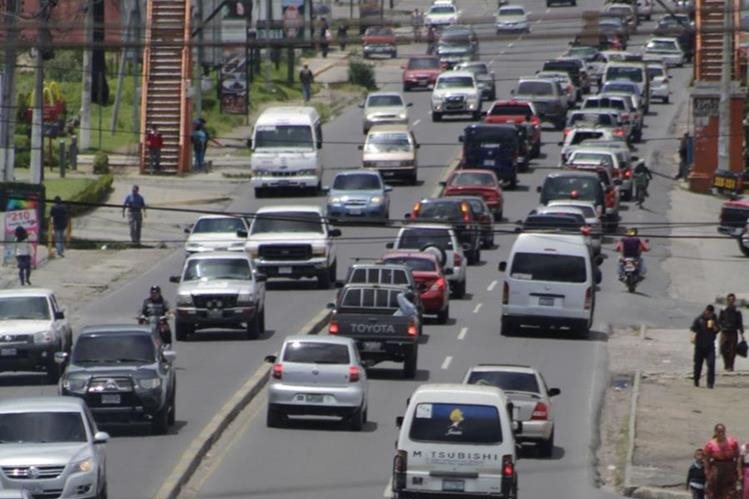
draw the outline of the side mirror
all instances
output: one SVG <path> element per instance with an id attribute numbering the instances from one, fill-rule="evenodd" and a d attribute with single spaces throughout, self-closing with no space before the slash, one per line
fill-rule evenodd
<path id="1" fill-rule="evenodd" d="M 537 186 L 536 189 L 536 191 L 537 193 L 541 193 L 542 189 L 541 186 Z"/>
<path id="2" fill-rule="evenodd" d="M 515 91 L 513 88 L 510 92 L 511 95 L 515 95 Z"/>
<path id="3" fill-rule="evenodd" d="M 363 109 L 365 107 L 363 103 L 360 103 L 359 105 L 358 103 L 358 107 Z"/>
<path id="4" fill-rule="evenodd" d="M 162 352 L 163 357 L 170 364 L 175 362 L 176 360 L 177 354 L 175 350 L 171 349 L 167 349 Z"/>
<path id="5" fill-rule="evenodd" d="M 245 230 L 237 230 L 236 233 L 237 237 L 242 238 L 247 238 L 248 236 L 248 232 Z"/>
<path id="6" fill-rule="evenodd" d="M 462 143 L 464 142 L 464 137 L 465 136 L 461 135 L 458 137 L 458 141 Z"/>
<path id="7" fill-rule="evenodd" d="M 453 269 L 451 268 L 446 268 L 444 269 L 443 270 L 443 274 L 447 276 L 448 275 L 453 275 L 454 273 Z"/>
<path id="8" fill-rule="evenodd" d="M 341 235 L 341 233 L 340 229 L 330 229 L 328 232 L 329 237 L 340 237 Z"/>
<path id="9" fill-rule="evenodd" d="M 420 149 L 420 144 L 416 143 L 418 144 L 415 144 L 415 149 Z"/>
<path id="10" fill-rule="evenodd" d="M 94 444 L 104 444 L 108 442 L 109 438 L 109 434 L 105 432 L 99 431 L 95 433 L 94 438 Z"/>
<path id="11" fill-rule="evenodd" d="M 357 144 L 357 149 L 359 150 L 363 150 L 363 144 L 359 144 L 358 146 Z"/>
<path id="12" fill-rule="evenodd" d="M 512 401 L 508 401 L 506 404 L 506 409 L 509 416 L 514 419 L 514 404 Z"/>
<path id="13" fill-rule="evenodd" d="M 185 234 L 189 234 L 191 233 L 191 229 L 186 227 L 187 228 L 183 228 L 185 229 L 183 230 Z"/>
<path id="14" fill-rule="evenodd" d="M 335 285 L 335 288 L 340 289 L 344 287 L 344 283 L 341 281 L 336 281 L 334 285 Z"/>
<path id="15" fill-rule="evenodd" d="M 392 249 L 394 247 L 394 243 L 392 242 L 387 242 L 385 245 L 386 248 L 388 249 Z"/>
<path id="16" fill-rule="evenodd" d="M 169 278 L 169 282 L 174 283 L 179 283 L 180 281 L 180 276 L 176 275 L 177 276 L 170 276 Z"/>
<path id="17" fill-rule="evenodd" d="M 322 149 L 323 145 L 323 143 L 320 139 L 320 141 L 318 141 L 316 145 L 317 145 L 317 149 Z"/>
<path id="18" fill-rule="evenodd" d="M 330 302 L 326 304 L 326 308 L 331 310 L 335 309 L 335 303 L 331 302 Z"/>
<path id="19" fill-rule="evenodd" d="M 391 192 L 393 191 L 393 187 L 388 185 L 387 184 L 384 188 L 384 192 Z"/>
<path id="20" fill-rule="evenodd" d="M 561 394 L 561 390 L 558 388 L 551 388 L 549 389 L 548 389 L 547 393 L 549 397 L 553 397 L 558 395 Z"/>
<path id="21" fill-rule="evenodd" d="M 631 157 L 632 162 L 636 162 L 640 160 L 639 156 L 633 155 Z"/>
<path id="22" fill-rule="evenodd" d="M 267 355 L 266 357 L 265 355 L 264 361 L 270 363 L 276 363 L 277 357 L 276 355 Z"/>
<path id="23" fill-rule="evenodd" d="M 322 188 L 322 192 L 326 194 L 328 194 L 330 191 L 330 186 L 323 186 Z"/>
<path id="24" fill-rule="evenodd" d="M 396 427 L 401 428 L 403 424 L 404 420 L 404 418 L 403 416 L 400 416 L 396 417 L 396 423 L 395 421 Z"/>
<path id="25" fill-rule="evenodd" d="M 249 138 L 246 140 L 246 144 L 248 148 L 252 149 L 253 147 L 253 142 L 252 138 Z"/>
<path id="26" fill-rule="evenodd" d="M 405 213 L 404 216 L 405 219 L 411 219 L 412 217 L 411 213 Z"/>
<path id="27" fill-rule="evenodd" d="M 411 107 L 414 105 L 412 104 L 414 103 L 410 102 L 406 104 L 406 107 Z"/>
<path id="28" fill-rule="evenodd" d="M 443 187 L 447 185 L 447 182 L 445 181 L 439 181 L 438 184 Z"/>
<path id="29" fill-rule="evenodd" d="M 263 273 L 255 273 L 255 281 L 260 283 L 268 281 L 267 280 L 267 275 Z"/>
<path id="30" fill-rule="evenodd" d="M 562 146 L 565 144 L 563 143 L 565 142 L 561 141 L 557 143 L 558 146 Z"/>
<path id="31" fill-rule="evenodd" d="M 505 272 L 507 266 L 507 262 L 505 261 L 500 261 L 498 265 L 498 271 L 501 272 Z"/>
<path id="32" fill-rule="evenodd" d="M 62 365 L 66 363 L 69 355 L 67 352 L 55 352 L 54 357 L 54 361 L 58 364 Z"/>
<path id="33" fill-rule="evenodd" d="M 400 68 L 404 70 L 406 69 L 406 66 L 405 65 L 401 65 Z"/>
<path id="34" fill-rule="evenodd" d="M 65 319 L 65 313 L 62 311 L 57 311 L 54 316 L 56 320 L 61 320 Z"/>

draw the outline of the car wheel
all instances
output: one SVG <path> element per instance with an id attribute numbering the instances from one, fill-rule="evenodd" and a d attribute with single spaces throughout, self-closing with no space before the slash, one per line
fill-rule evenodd
<path id="1" fill-rule="evenodd" d="M 96 496 L 97 499 L 108 499 L 108 486 L 106 482 L 105 481 L 101 489 Z"/>
<path id="2" fill-rule="evenodd" d="M 165 403 L 165 406 L 158 411 L 154 416 L 154 418 L 151 424 L 152 433 L 158 435 L 163 435 L 167 433 L 169 424 L 169 405 Z"/>
<path id="3" fill-rule="evenodd" d="M 259 312 L 256 312 L 253 318 L 249 321 L 248 321 L 245 333 L 245 339 L 251 340 L 252 339 L 257 339 L 261 333 L 260 328 L 260 322 Z"/>
<path id="4" fill-rule="evenodd" d="M 513 335 L 514 331 L 514 324 L 511 319 L 506 317 L 501 317 L 501 326 L 500 335 L 509 337 Z"/>
<path id="5" fill-rule="evenodd" d="M 449 303 L 444 309 L 439 311 L 437 315 L 437 320 L 439 324 L 446 324 L 449 319 Z"/>
<path id="6" fill-rule="evenodd" d="M 318 274 L 317 279 L 318 285 L 318 289 L 328 289 L 332 286 L 331 276 L 331 272 L 329 268 L 328 269 L 324 269 Z"/>
<path id="7" fill-rule="evenodd" d="M 668 104 L 670 102 L 670 98 L 671 97 L 667 96 L 663 98 L 662 101 L 664 104 Z"/>
<path id="8" fill-rule="evenodd" d="M 587 320 L 583 320 L 574 327 L 572 332 L 578 337 L 583 338 L 587 337 L 589 333 L 589 324 Z"/>
<path id="9" fill-rule="evenodd" d="M 418 175 L 415 171 L 414 173 L 410 174 L 407 181 L 409 185 L 414 186 L 417 184 L 418 179 Z"/>
<path id="10" fill-rule="evenodd" d="M 550 458 L 553 456 L 554 444 L 554 431 L 553 428 L 549 439 L 542 442 L 538 446 L 538 450 L 540 457 L 546 458 Z"/>
<path id="11" fill-rule="evenodd" d="M 738 238 L 738 241 L 739 247 L 741 251 L 744 256 L 749 257 L 749 248 L 743 245 L 742 242 L 741 238 Z"/>
<path id="12" fill-rule="evenodd" d="M 403 370 L 403 374 L 406 379 L 414 379 L 416 375 L 417 367 L 418 350 L 418 346 L 414 344 L 411 349 L 404 361 Z"/>
<path id="13" fill-rule="evenodd" d="M 503 220 L 503 211 L 501 210 L 494 212 L 494 220 L 498 222 Z"/>
<path id="14" fill-rule="evenodd" d="M 172 394 L 170 398 L 170 401 L 168 417 L 168 425 L 174 425 L 176 421 L 176 382 L 172 388 Z"/>
<path id="15" fill-rule="evenodd" d="M 466 293 L 466 280 L 456 283 L 454 288 L 453 289 L 453 296 L 456 298 L 460 299 L 464 297 Z"/>
<path id="16" fill-rule="evenodd" d="M 474 121 L 479 121 L 481 118 L 481 111 L 477 111 L 471 114 Z"/>
<path id="17" fill-rule="evenodd" d="M 397 51 L 393 51 L 391 54 L 391 58 L 397 58 Z"/>
<path id="18" fill-rule="evenodd" d="M 260 332 L 261 334 L 265 332 L 266 330 L 265 311 L 264 306 L 261 313 L 260 314 Z"/>
<path id="19" fill-rule="evenodd" d="M 175 322 L 175 336 L 178 341 L 186 341 L 190 335 L 194 332 L 194 326 L 183 321 L 177 319 Z"/>
<path id="20" fill-rule="evenodd" d="M 52 360 L 45 366 L 46 378 L 47 384 L 57 384 L 61 375 L 62 367 Z"/>
<path id="21" fill-rule="evenodd" d="M 410 87 L 407 85 L 405 84 L 404 83 L 402 88 L 404 92 L 406 92 L 410 91 Z"/>
<path id="22" fill-rule="evenodd" d="M 360 407 L 351 414 L 348 419 L 348 424 L 349 428 L 353 431 L 362 431 L 363 427 L 366 422 L 366 410 L 364 407 Z"/>
<path id="23" fill-rule="evenodd" d="M 283 422 L 284 416 L 281 410 L 269 404 L 267 409 L 266 422 L 266 426 L 273 428 L 281 427 Z"/>
<path id="24" fill-rule="evenodd" d="M 432 121 L 435 122 L 440 122 L 442 118 L 442 117 L 441 113 L 433 112 L 432 113 Z"/>

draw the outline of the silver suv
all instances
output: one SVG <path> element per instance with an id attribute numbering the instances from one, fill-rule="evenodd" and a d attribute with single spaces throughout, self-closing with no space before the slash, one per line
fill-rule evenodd
<path id="1" fill-rule="evenodd" d="M 110 438 L 107 433 L 98 431 L 94 421 L 84 401 L 73 397 L 10 398 L 0 402 L 0 489 L 26 489 L 35 497 L 69 499 L 107 497 L 105 442 Z"/>
<path id="2" fill-rule="evenodd" d="M 207 328 L 244 328 L 246 339 L 256 339 L 265 329 L 265 275 L 257 273 L 249 257 L 243 253 L 225 251 L 191 255 L 186 259 L 181 276 L 171 276 L 169 281 L 179 283 L 176 302 L 175 334 L 178 341 L 185 341 L 196 329 Z"/>

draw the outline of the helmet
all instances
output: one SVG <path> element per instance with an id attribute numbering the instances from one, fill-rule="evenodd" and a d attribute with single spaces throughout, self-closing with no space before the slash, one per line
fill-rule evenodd
<path id="1" fill-rule="evenodd" d="M 638 230 L 635 228 L 628 228 L 626 231 L 626 235 L 632 237 L 630 236 L 635 236 L 638 234 Z"/>
<path id="2" fill-rule="evenodd" d="M 161 289 L 160 286 L 156 285 L 152 285 L 150 288 L 150 292 L 153 293 L 155 292 L 160 294 L 161 293 Z"/>

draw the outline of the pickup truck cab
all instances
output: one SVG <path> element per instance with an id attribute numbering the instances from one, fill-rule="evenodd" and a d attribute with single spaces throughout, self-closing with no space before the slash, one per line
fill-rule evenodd
<path id="1" fill-rule="evenodd" d="M 258 271 L 269 277 L 299 279 L 305 277 L 317 278 L 319 289 L 329 289 L 336 280 L 337 261 L 333 239 L 341 234 L 340 230 L 330 227 L 321 208 L 314 206 L 297 205 L 297 206 L 268 206 L 258 209 L 245 244 L 245 249 Z"/>
<path id="2" fill-rule="evenodd" d="M 335 303 L 329 303 L 327 307 L 333 310 L 328 329 L 330 335 L 349 337 L 356 341 L 363 364 L 368 367 L 386 361 L 403 362 L 403 373 L 406 378 L 413 379 L 416 374 L 420 325 L 418 313 L 411 315 L 401 315 L 397 295 L 407 293 L 402 287 L 361 284 L 348 284 L 342 288 Z"/>
<path id="3" fill-rule="evenodd" d="M 530 151 L 530 157 L 535 158 L 539 156 L 541 148 L 541 120 L 532 102 L 519 100 L 498 100 L 493 103 L 485 115 L 484 122 L 490 124 L 520 124 L 527 123 L 531 125 L 531 130 L 529 134 L 529 141 L 531 145 Z"/>

